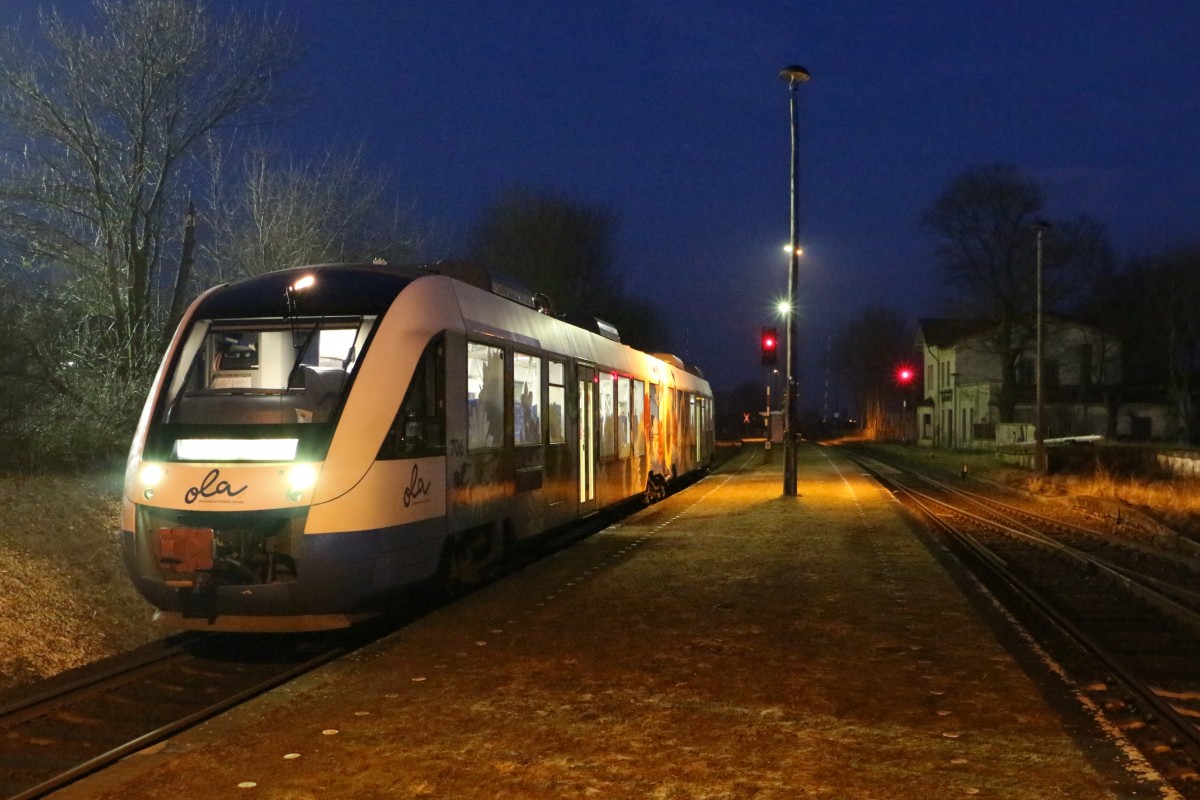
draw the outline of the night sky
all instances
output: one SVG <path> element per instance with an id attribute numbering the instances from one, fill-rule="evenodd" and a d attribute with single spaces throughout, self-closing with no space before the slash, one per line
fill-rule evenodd
<path id="1" fill-rule="evenodd" d="M 813 79 L 802 87 L 801 334 L 807 344 L 800 378 L 816 381 L 816 348 L 868 305 L 884 304 L 913 319 L 941 312 L 939 285 L 928 269 L 933 242 L 917 228 L 920 214 L 952 177 L 973 165 L 1001 160 L 1018 166 L 1047 190 L 1050 217 L 1091 216 L 1106 224 L 1123 258 L 1196 241 L 1200 179 L 1196 151 L 1200 138 L 1200 2 L 915 2 L 643 2 L 532 0 L 494 2 L 278 0 L 267 6 L 297 20 L 309 50 L 296 78 L 308 92 L 302 114 L 270 134 L 301 152 L 362 144 L 369 162 L 393 171 L 421 217 L 442 231 L 434 256 L 461 254 L 463 236 L 488 200 L 513 184 L 547 189 L 612 210 L 621 218 L 618 267 L 631 290 L 654 297 L 670 317 L 673 351 L 702 367 L 718 389 L 758 376 L 758 328 L 775 321 L 772 305 L 786 290 L 789 155 L 787 89 L 777 72 L 792 63 L 806 66 Z M 0 23 L 38 5 L 30 0 L 6 0 Z M 259 4 L 212 0 L 213 7 L 260 8 Z"/>

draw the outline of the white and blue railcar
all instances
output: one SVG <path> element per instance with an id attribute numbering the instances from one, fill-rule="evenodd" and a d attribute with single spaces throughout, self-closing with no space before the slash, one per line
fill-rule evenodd
<path id="1" fill-rule="evenodd" d="M 127 463 L 122 521 L 123 558 L 138 590 L 157 608 L 156 619 L 168 627 L 236 631 L 295 631 L 343 627 L 380 612 L 404 593 L 440 582 L 473 583 L 483 568 L 522 541 L 643 493 L 654 500 L 672 480 L 708 466 L 714 449 L 711 389 L 701 376 L 670 355 L 651 356 L 537 310 L 531 296 L 499 285 L 474 265 L 450 262 L 427 266 L 323 265 L 281 271 L 213 288 L 194 301 L 174 336 L 144 408 Z"/>

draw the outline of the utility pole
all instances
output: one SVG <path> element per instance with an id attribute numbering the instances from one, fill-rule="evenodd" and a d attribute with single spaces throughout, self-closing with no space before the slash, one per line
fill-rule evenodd
<path id="1" fill-rule="evenodd" d="M 783 496 L 797 496 L 797 438 L 796 421 L 797 391 L 795 369 L 797 344 L 796 337 L 798 311 L 797 304 L 797 291 L 799 264 L 798 221 L 798 177 L 799 169 L 797 87 L 811 78 L 809 73 L 803 66 L 791 65 L 780 71 L 780 78 L 788 84 L 791 150 L 790 167 L 790 233 L 787 305 L 786 364 L 786 381 L 784 411 L 784 453 L 785 457 L 783 487 Z"/>

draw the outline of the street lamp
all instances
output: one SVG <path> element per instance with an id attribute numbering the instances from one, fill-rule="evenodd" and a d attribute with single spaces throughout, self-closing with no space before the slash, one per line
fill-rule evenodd
<path id="1" fill-rule="evenodd" d="M 799 169 L 797 91 L 798 86 L 810 79 L 810 74 L 803 66 L 789 65 L 780 71 L 779 77 L 788 84 L 791 150 L 790 171 L 790 214 L 789 267 L 787 301 L 789 313 L 787 317 L 784 419 L 784 433 L 785 457 L 783 487 L 783 496 L 797 496 L 796 460 L 797 456 L 796 414 L 797 394 L 794 366 L 796 361 L 797 291 L 800 249 L 798 243 L 798 175 Z"/>
<path id="2" fill-rule="evenodd" d="M 1036 234 L 1036 339 L 1035 366 L 1036 403 L 1035 414 L 1035 472 L 1040 475 L 1046 474 L 1048 465 L 1044 433 L 1045 420 L 1044 409 L 1044 384 L 1043 373 L 1044 347 L 1043 324 L 1044 320 L 1043 307 L 1043 235 L 1052 226 L 1044 221 L 1037 221 L 1031 226 Z"/>

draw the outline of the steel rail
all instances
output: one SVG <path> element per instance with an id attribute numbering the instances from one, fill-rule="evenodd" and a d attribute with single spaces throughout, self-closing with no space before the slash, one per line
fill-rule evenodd
<path id="1" fill-rule="evenodd" d="M 288 681 L 346 654 L 350 648 L 341 647 L 328 650 L 311 659 L 205 707 L 122 744 L 9 797 L 5 800 L 35 800 L 114 763 L 125 757 L 177 734 L 266 692 Z M 134 667 L 131 672 L 145 667 Z"/>
<path id="2" fill-rule="evenodd" d="M 84 673 L 51 688 L 33 693 L 0 708 L 0 727 L 7 721 L 20 719 L 22 713 L 41 706 L 52 706 L 64 704 L 70 697 L 104 686 L 117 685 L 127 682 L 134 675 L 145 671 L 151 666 L 171 661 L 186 653 L 186 646 L 212 634 L 204 634 L 199 636 L 188 636 L 180 643 L 166 646 L 164 650 L 152 651 L 131 658 L 115 661 L 110 667 Z"/>
<path id="3" fill-rule="evenodd" d="M 1159 589 L 1155 584 L 1165 583 L 1063 543 L 1010 517 L 1003 522 L 984 517 L 957 506 L 952 503 L 915 490 L 909 487 L 902 487 L 904 492 L 914 498 L 919 497 L 948 509 L 955 513 L 1014 537 L 1018 537 L 1044 549 L 1051 550 L 1092 568 L 1108 577 L 1145 601 L 1170 614 L 1200 631 L 1200 611 L 1182 604 Z M 893 481 L 893 485 L 901 487 Z"/>
<path id="4" fill-rule="evenodd" d="M 1200 728 L 1122 664 L 1121 660 L 1052 605 L 1039 590 L 1022 579 L 1009 568 L 1009 562 L 970 534 L 957 528 L 939 515 L 929 502 L 973 519 L 990 527 L 1005 529 L 1005 533 L 1017 532 L 1022 539 L 1038 545 L 1036 538 L 1010 527 L 957 508 L 950 504 L 906 487 L 859 462 L 884 485 L 905 496 L 927 516 L 932 523 L 963 545 L 968 552 L 1018 596 L 1035 608 L 1065 636 L 1102 665 L 1129 696 L 1137 698 L 1139 703 L 1158 717 L 1178 740 L 1180 748 L 1193 760 L 1200 761 Z M 1058 544 L 1052 549 L 1070 553 L 1070 548 Z M 1132 582 L 1123 576 L 1115 575 L 1124 586 Z M 1096 563 L 1088 558 L 1080 558 L 1085 563 Z"/>
<path id="5" fill-rule="evenodd" d="M 998 499 L 978 494 L 925 475 L 910 473 L 918 476 L 921 480 L 947 492 L 954 494 L 985 508 L 999 508 L 1012 515 L 1026 517 L 1080 535 L 1102 540 L 1127 549 L 1145 553 L 1200 572 L 1200 560 L 1194 557 L 1173 553 L 1158 547 L 1149 546 L 1061 519 L 1052 518 Z M 892 466 L 903 471 L 902 467 Z"/>

